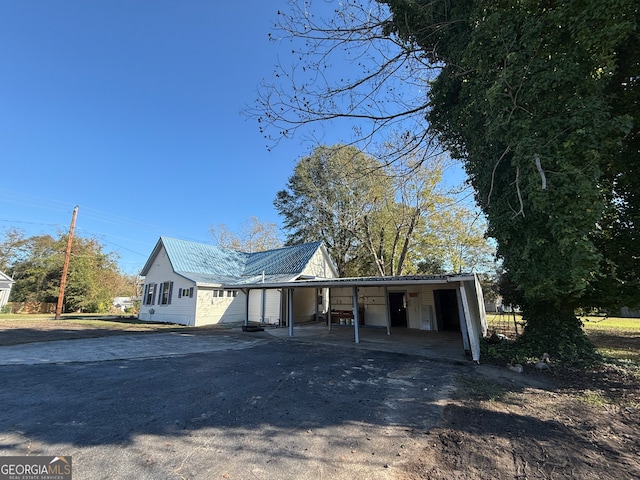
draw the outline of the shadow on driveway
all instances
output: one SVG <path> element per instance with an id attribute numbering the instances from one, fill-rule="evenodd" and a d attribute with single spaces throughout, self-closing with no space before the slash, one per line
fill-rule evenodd
<path id="1" fill-rule="evenodd" d="M 72 455 L 76 478 L 300 478 L 304 476 L 340 478 L 389 478 L 411 448 L 418 447 L 412 436 L 419 435 L 439 420 L 442 401 L 447 396 L 453 382 L 454 366 L 445 367 L 420 357 L 346 347 L 284 341 L 262 332 L 248 348 L 232 348 L 238 338 L 229 339 L 229 349 L 167 357 L 78 363 L 0 366 L 5 387 L 0 392 L 3 413 L 0 417 L 0 451 L 4 455 Z"/>

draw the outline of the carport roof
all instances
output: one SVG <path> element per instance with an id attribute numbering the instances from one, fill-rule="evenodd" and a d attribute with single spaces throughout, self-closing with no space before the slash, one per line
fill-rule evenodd
<path id="1" fill-rule="evenodd" d="M 402 276 L 364 277 L 330 278 L 332 279 L 310 279 L 285 282 L 269 281 L 265 278 L 265 283 L 259 282 L 243 285 L 244 288 L 293 288 L 300 287 L 323 288 L 359 286 L 394 286 L 417 284 L 437 284 L 458 282 L 465 281 L 472 281 L 476 278 L 474 274 L 454 274 L 450 275 L 424 275 Z M 229 284 L 224 286 L 232 287 L 234 285 Z"/>

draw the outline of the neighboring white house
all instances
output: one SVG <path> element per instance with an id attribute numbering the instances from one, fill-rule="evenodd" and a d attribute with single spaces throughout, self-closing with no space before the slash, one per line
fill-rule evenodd
<path id="1" fill-rule="evenodd" d="M 116 297 L 112 300 L 112 304 L 115 309 L 125 312 L 129 308 L 133 308 L 135 304 L 135 300 L 134 297 Z"/>
<path id="2" fill-rule="evenodd" d="M 145 278 L 139 316 L 140 320 L 165 322 L 196 326 L 212 324 L 252 321 L 273 324 L 281 322 L 282 314 L 281 290 L 267 290 L 258 288 L 262 283 L 291 282 L 302 279 L 333 278 L 337 276 L 337 270 L 322 242 L 317 242 L 254 253 L 244 253 L 211 245 L 191 242 L 161 236 L 141 273 Z M 309 291 L 306 297 L 297 298 L 297 320 L 312 319 L 316 312 L 315 292 Z"/>
<path id="3" fill-rule="evenodd" d="M 14 280 L 10 277 L 2 272 L 0 272 L 0 309 L 8 303 L 11 290 Z"/>
<path id="4" fill-rule="evenodd" d="M 244 253 L 203 244 L 161 237 L 141 273 L 145 280 L 139 316 L 141 320 L 167 322 L 196 326 L 219 323 L 243 322 L 246 326 L 251 322 L 288 326 L 292 336 L 295 323 L 324 319 L 329 329 L 334 325 L 353 326 L 357 343 L 360 326 L 386 328 L 389 335 L 393 328 L 461 332 L 464 348 L 478 362 L 480 355 L 480 338 L 486 335 L 487 327 L 484 300 L 479 280 L 475 274 L 379 277 L 339 278 L 334 263 L 323 243 L 318 242 L 253 253 Z"/>

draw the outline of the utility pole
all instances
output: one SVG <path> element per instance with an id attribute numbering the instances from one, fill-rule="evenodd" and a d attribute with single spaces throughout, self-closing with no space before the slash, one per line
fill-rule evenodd
<path id="1" fill-rule="evenodd" d="M 73 215 L 69 232 L 67 246 L 66 251 L 60 284 L 60 287 L 57 305 L 55 319 L 58 320 L 61 318 L 62 309 L 64 298 L 64 293 L 66 285 L 66 280 L 70 257 L 71 253 L 71 249 L 74 229 L 78 210 L 78 206 L 76 206 L 73 211 Z"/>

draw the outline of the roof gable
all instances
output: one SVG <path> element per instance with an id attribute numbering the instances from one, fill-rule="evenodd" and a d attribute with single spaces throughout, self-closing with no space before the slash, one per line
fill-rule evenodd
<path id="1" fill-rule="evenodd" d="M 243 275 L 256 275 L 264 273 L 266 275 L 298 274 L 302 272 L 315 253 L 321 245 L 321 242 L 312 242 L 283 248 L 249 254 L 249 258 Z"/>
<path id="2" fill-rule="evenodd" d="M 5 288 L 6 288 L 12 285 L 12 284 L 16 282 L 10 277 L 1 271 L 0 272 L 0 281 L 4 287 Z"/>

